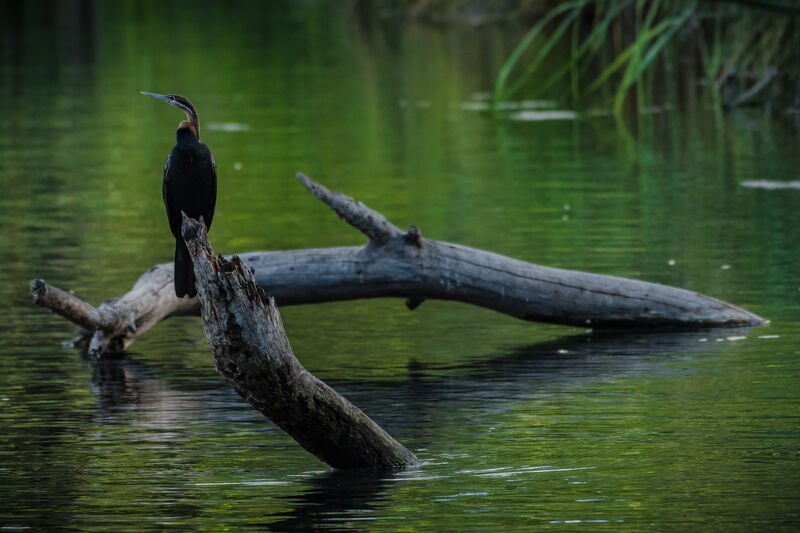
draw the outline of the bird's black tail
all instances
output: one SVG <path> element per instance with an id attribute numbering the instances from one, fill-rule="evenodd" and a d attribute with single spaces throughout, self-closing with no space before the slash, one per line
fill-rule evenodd
<path id="1" fill-rule="evenodd" d="M 187 295 L 190 297 L 196 296 L 195 278 L 192 261 L 187 247 L 185 241 L 181 238 L 177 238 L 176 243 L 174 270 L 174 284 L 176 296 L 181 298 Z"/>

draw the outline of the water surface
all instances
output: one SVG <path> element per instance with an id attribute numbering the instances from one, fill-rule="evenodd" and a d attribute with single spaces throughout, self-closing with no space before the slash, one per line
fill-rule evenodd
<path id="1" fill-rule="evenodd" d="M 506 120 L 484 110 L 494 75 L 520 35 L 515 24 L 479 28 L 415 26 L 391 20 L 366 28 L 335 3 L 202 5 L 187 13 L 183 3 L 26 3 L 6 9 L 0 40 L 0 295 L 6 303 L 0 310 L 0 527 L 12 529 L 147 530 L 269 529 L 278 531 L 513 530 L 792 530 L 800 524 L 799 301 L 800 190 L 751 187 L 742 182 L 797 182 L 800 162 L 798 117 L 764 109 L 745 109 L 718 118 L 702 106 L 635 117 L 625 133 L 605 113 L 577 113 L 548 104 L 511 102 Z M 298 170 L 379 210 L 400 227 L 416 224 L 425 236 L 485 249 L 541 264 L 632 277 L 690 288 L 740 305 L 772 320 L 766 327 L 677 333 L 599 332 L 527 323 L 463 304 L 429 301 L 410 313 L 400 300 L 359 301 L 282 309 L 282 315 L 295 352 L 306 367 L 357 404 L 425 462 L 413 472 L 332 472 L 239 398 L 216 373 L 197 318 L 171 319 L 152 329 L 120 359 L 91 363 L 61 344 L 75 333 L 64 320 L 30 304 L 27 281 L 39 276 L 94 303 L 124 293 L 150 264 L 171 260 L 173 248 L 161 201 L 160 172 L 181 114 L 139 94 L 138 90 L 186 93 L 200 111 L 202 137 L 216 156 L 221 184 L 211 242 L 221 252 L 360 244 L 364 238 L 304 190 L 293 177 Z"/>

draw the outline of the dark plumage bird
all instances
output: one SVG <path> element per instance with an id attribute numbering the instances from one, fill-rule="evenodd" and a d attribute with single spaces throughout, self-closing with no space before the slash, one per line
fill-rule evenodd
<path id="1" fill-rule="evenodd" d="M 163 175 L 162 192 L 171 231 L 176 239 L 174 267 L 174 282 L 175 292 L 178 297 L 192 297 L 196 295 L 195 279 L 191 257 L 181 233 L 182 213 L 190 217 L 204 222 L 209 230 L 212 223 L 215 207 L 217 186 L 216 165 L 210 151 L 206 145 L 199 141 L 199 120 L 194 107 L 187 98 L 176 94 L 165 95 L 143 92 L 141 93 L 164 101 L 186 113 L 187 120 L 180 122 L 177 131 L 177 143 L 166 160 Z"/>

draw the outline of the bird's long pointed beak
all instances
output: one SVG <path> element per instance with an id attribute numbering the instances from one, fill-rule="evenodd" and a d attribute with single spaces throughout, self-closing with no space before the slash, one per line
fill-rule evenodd
<path id="1" fill-rule="evenodd" d="M 168 102 L 170 101 L 169 97 L 166 95 L 164 95 L 153 93 L 141 91 L 139 93 L 145 95 Z"/>

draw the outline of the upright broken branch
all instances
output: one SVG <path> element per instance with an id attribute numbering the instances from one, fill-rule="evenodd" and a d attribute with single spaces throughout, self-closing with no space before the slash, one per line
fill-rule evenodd
<path id="1" fill-rule="evenodd" d="M 390 223 L 383 215 L 361 203 L 337 191 L 332 191 L 321 185 L 316 183 L 302 173 L 298 173 L 296 177 L 309 191 L 326 204 L 343 220 L 366 235 L 371 245 L 376 246 L 381 246 L 387 243 L 391 236 L 403 233 L 400 229 Z"/>
<path id="2" fill-rule="evenodd" d="M 414 225 L 406 232 L 389 223 L 383 215 L 341 193 L 329 190 L 300 173 L 297 178 L 317 197 L 332 208 L 340 217 L 367 236 L 366 246 L 241 253 L 242 262 L 254 270 L 256 282 L 277 300 L 279 306 L 380 297 L 402 297 L 411 310 L 427 299 L 455 300 L 488 308 L 525 320 L 596 328 L 647 327 L 696 327 L 758 325 L 766 322 L 763 318 L 733 305 L 692 291 L 625 278 L 546 267 L 459 245 L 424 238 Z M 124 349 L 160 320 L 175 315 L 200 313 L 197 299 L 176 299 L 172 286 L 172 263 L 153 267 L 140 278 L 130 292 L 97 308 L 102 321 L 88 304 L 81 306 L 59 299 L 36 298 L 37 292 L 53 289 L 40 280 L 35 282 L 34 301 L 59 313 L 86 329 L 84 337 L 91 336 L 90 353 L 97 356 Z"/>
<path id="3" fill-rule="evenodd" d="M 218 371 L 242 397 L 288 433 L 307 450 L 334 468 L 374 467 L 405 467 L 418 465 L 417 458 L 356 407 L 306 370 L 294 356 L 274 300 L 256 284 L 253 274 L 236 255 L 230 262 L 220 256 L 215 258 L 206 238 L 205 225 L 184 216 L 182 232 L 193 260 L 205 334 Z"/>

